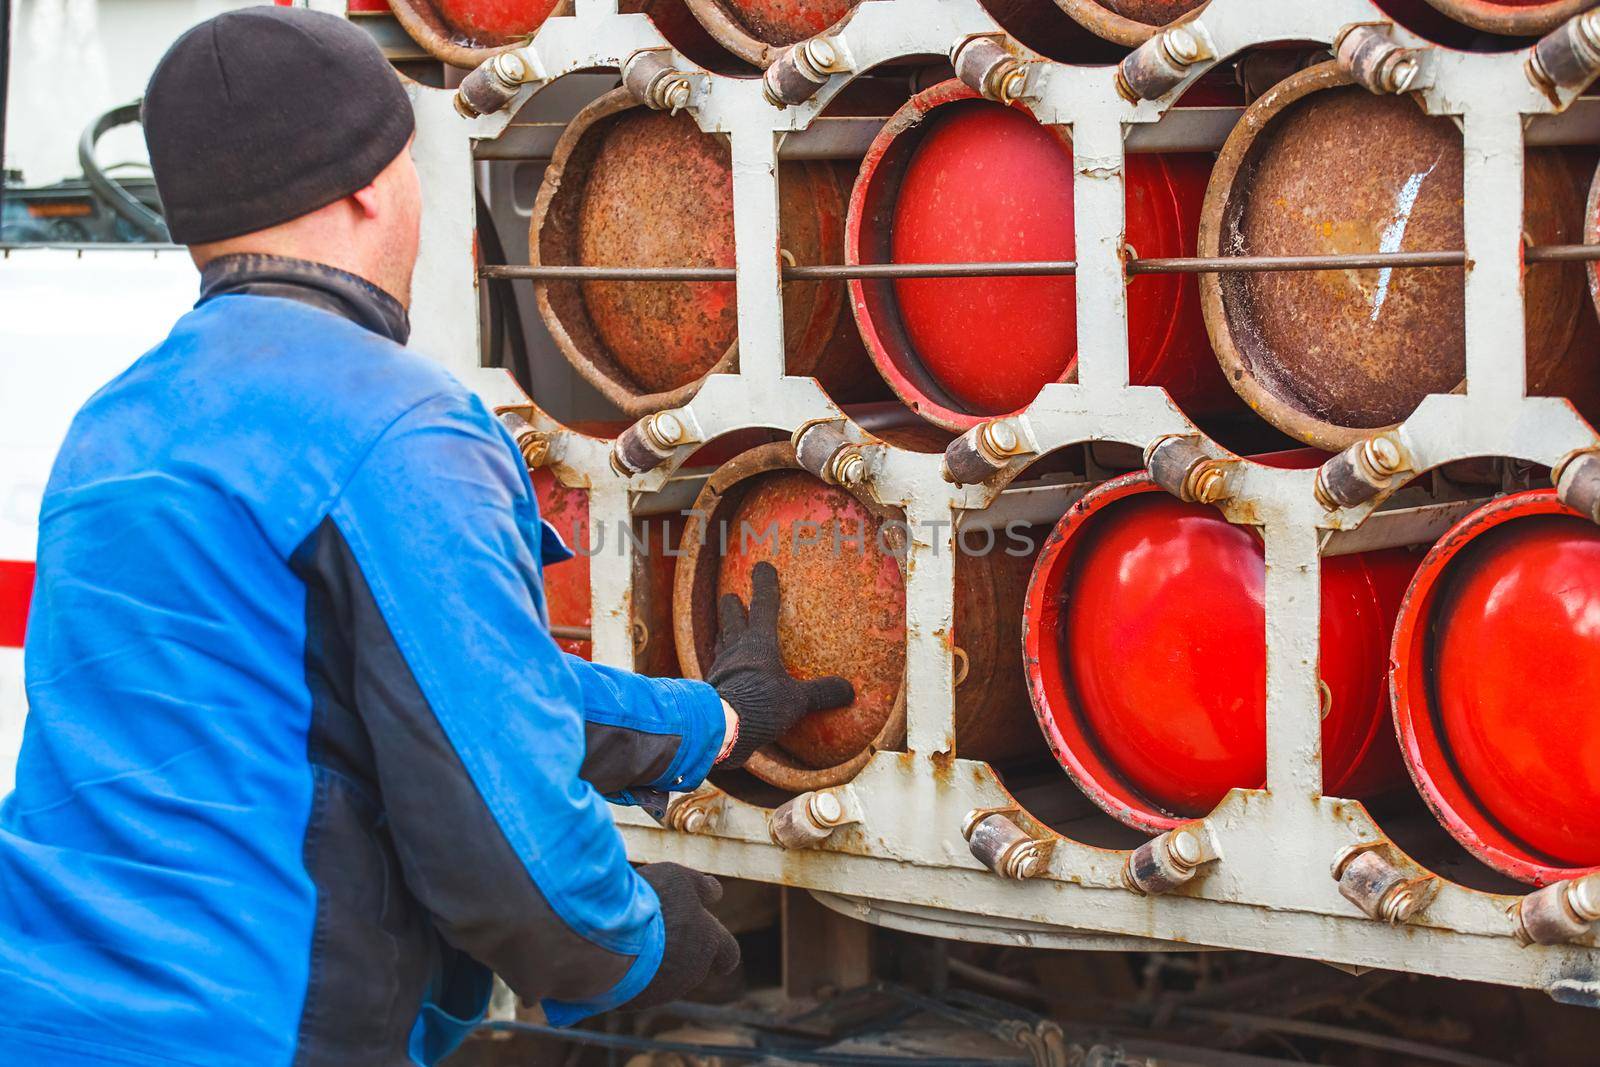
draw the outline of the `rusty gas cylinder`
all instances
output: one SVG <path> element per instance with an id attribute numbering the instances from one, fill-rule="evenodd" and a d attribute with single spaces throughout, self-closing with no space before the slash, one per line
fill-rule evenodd
<path id="1" fill-rule="evenodd" d="M 549 620 L 558 645 L 567 651 L 589 659 L 593 650 L 588 634 L 592 624 L 590 585 L 591 557 L 597 557 L 603 565 L 615 555 L 621 530 L 596 528 L 590 524 L 588 490 L 562 485 L 549 469 L 541 469 L 530 472 L 541 515 L 576 553 L 572 559 L 544 568 L 543 580 Z M 631 627 L 636 670 L 644 674 L 662 676 L 676 674 L 676 652 L 670 611 L 676 549 L 684 528 L 682 516 L 639 517 L 633 520 L 636 570 Z"/>
<path id="2" fill-rule="evenodd" d="M 1429 551 L 1407 593 L 1393 642 L 1391 679 L 1394 713 L 1407 766 L 1418 788 L 1442 824 L 1468 851 L 1499 872 L 1540 886 L 1600 868 L 1600 720 L 1600 627 L 1600 528 L 1559 501 L 1554 490 L 1544 488 L 1500 498 L 1467 515 Z"/>
<path id="3" fill-rule="evenodd" d="M 1074 504 L 1047 540 L 1034 568 L 1025 604 L 1024 653 L 1033 705 L 1050 747 L 1067 773 L 1096 804 L 1127 825 L 1155 834 L 1209 813 L 1231 788 L 1260 788 L 1265 782 L 1266 723 L 1265 564 L 1262 540 L 1255 528 L 1231 524 L 1213 507 L 1182 502 L 1162 491 L 1142 472 L 1107 481 Z M 1325 791 L 1340 796 L 1366 797 L 1404 780 L 1385 701 L 1384 671 L 1390 628 L 1418 556 L 1405 549 L 1326 558 L 1322 568 L 1320 671 Z"/>
<path id="4" fill-rule="evenodd" d="M 623 89 L 592 102 L 571 122 L 558 144 L 538 194 L 530 226 L 530 255 L 533 263 L 661 267 L 733 267 L 735 258 L 730 152 L 724 136 L 702 132 L 688 115 L 652 111 L 636 104 Z M 731 371 L 737 366 L 735 286 L 730 282 L 590 281 L 541 283 L 535 287 L 538 308 L 555 342 L 575 368 L 625 412 L 634 417 L 687 402 L 706 373 Z M 817 376 L 835 399 L 854 399 L 877 384 L 845 306 L 842 282 L 786 283 L 783 300 L 789 374 Z M 842 169 L 835 163 L 782 163 L 779 220 L 785 253 L 801 264 L 838 262 L 843 229 Z"/>
<path id="5" fill-rule="evenodd" d="M 857 697 L 850 706 L 814 713 L 751 759 L 746 769 L 765 782 L 795 792 L 840 784 L 853 778 L 875 751 L 900 749 L 905 737 L 904 698 L 906 607 L 903 555 L 908 530 L 899 512 L 800 470 L 788 442 L 754 448 L 720 468 L 704 486 L 690 515 L 673 596 L 680 664 L 686 677 L 702 678 L 712 662 L 719 596 L 731 592 L 748 603 L 752 568 L 763 560 L 777 567 L 780 586 L 779 641 L 786 667 L 801 679 L 838 673 L 853 682 Z M 1021 598 L 1032 554 L 1001 533 L 989 553 L 973 538 L 973 552 L 957 557 L 953 640 L 956 646 L 955 735 L 958 756 L 1003 761 L 1037 745 L 1036 734 L 1027 716 L 1022 666 L 1018 653 Z"/>
<path id="6" fill-rule="evenodd" d="M 746 62 L 761 68 L 769 66 L 786 46 L 823 34 L 846 20 L 862 0 L 686 0 L 689 9 L 715 40 L 730 52 Z"/>
<path id="7" fill-rule="evenodd" d="M 845 252 L 849 263 L 1072 260 L 1075 254 L 1072 150 L 1065 128 L 1040 125 L 1023 109 L 985 100 L 957 81 L 948 81 L 920 93 L 890 119 L 870 148 L 851 197 Z M 1050 277 L 852 280 L 852 306 L 874 364 L 900 397 L 930 421 L 957 431 L 1028 405 L 1044 384 L 1076 378 L 1076 284 L 1071 276 Z M 1237 406 L 1211 355 L 1193 277 L 1155 274 L 1134 279 L 1127 290 L 1131 381 L 1163 385 L 1191 413 L 1208 413 Z M 1209 161 L 1199 155 L 1132 155 L 1127 158 L 1127 241 L 1143 256 L 1191 255 Z"/>
<path id="8" fill-rule="evenodd" d="M 1410 98 L 1374 95 L 1356 86 L 1331 62 L 1294 74 L 1261 96 L 1229 137 L 1210 181 L 1200 235 L 1202 256 L 1360 253 L 1462 249 L 1462 135 L 1449 117 L 1430 117 Z M 1227 378 L 1250 405 L 1282 431 L 1317 447 L 1334 451 L 1402 420 L 1428 395 L 1461 389 L 1465 367 L 1463 270 L 1459 266 L 1204 274 L 1200 283 L 1206 323 Z M 1568 263 L 1529 266 L 1525 278 L 1529 393 L 1565 395 L 1594 374 L 1594 352 L 1568 354 L 1582 298 L 1582 272 Z M 1525 240 L 1530 244 L 1572 243 L 1582 211 L 1581 195 L 1559 151 L 1527 152 Z"/>
<path id="9" fill-rule="evenodd" d="M 408 34 L 431 55 L 453 66 L 468 69 L 476 67 L 496 52 L 531 37 L 549 18 L 574 14 L 574 0 L 387 0 L 394 14 Z M 718 70 L 746 69 L 721 48 L 689 12 L 684 0 L 618 0 L 621 14 L 645 13 L 671 45 L 696 63 Z"/>
<path id="10" fill-rule="evenodd" d="M 1160 28 L 1203 6 L 1206 0 L 1055 0 L 1062 10 L 1098 36 L 1122 45 L 1134 47 L 1144 43 Z"/>

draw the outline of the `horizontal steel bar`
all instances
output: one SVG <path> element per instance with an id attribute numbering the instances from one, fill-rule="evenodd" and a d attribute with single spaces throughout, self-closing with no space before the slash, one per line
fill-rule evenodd
<path id="1" fill-rule="evenodd" d="M 550 624 L 549 629 L 551 637 L 558 640 L 588 641 L 592 640 L 592 628 L 585 626 Z"/>
<path id="2" fill-rule="evenodd" d="M 1334 269 L 1451 267 L 1465 265 L 1464 251 L 1438 250 L 1287 256 L 1242 256 L 1149 258 L 1129 260 L 1127 270 L 1129 275 L 1303 271 Z M 1076 274 L 1076 261 L 1011 261 L 922 264 L 876 264 L 785 266 L 782 271 L 783 279 L 797 281 L 854 279 L 1060 276 Z M 734 281 L 736 271 L 730 267 L 647 267 L 564 265 L 489 265 L 480 270 L 481 277 L 549 281 L 622 280 L 667 282 Z M 1554 245 L 1530 247 L 1525 253 L 1526 262 L 1586 262 L 1600 260 L 1600 245 Z"/>
<path id="3" fill-rule="evenodd" d="M 1243 107 L 1171 107 L 1158 122 L 1133 124 L 1128 130 L 1124 145 L 1129 154 L 1140 154 L 1218 151 L 1244 112 Z M 805 129 L 785 135 L 779 146 L 779 158 L 795 160 L 861 160 L 888 117 L 884 116 L 834 116 L 823 114 Z M 1525 137 L 1527 147 L 1590 145 L 1600 141 L 1600 98 L 1582 97 L 1561 113 L 1531 116 Z M 548 160 L 566 124 L 550 121 L 513 121 L 497 139 L 474 141 L 474 157 L 480 160 Z"/>

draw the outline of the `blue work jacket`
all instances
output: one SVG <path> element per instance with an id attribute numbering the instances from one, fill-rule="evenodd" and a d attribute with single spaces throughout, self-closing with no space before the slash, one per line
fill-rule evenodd
<path id="1" fill-rule="evenodd" d="M 483 404 L 436 364 L 407 351 L 342 303 L 362 304 L 361 280 L 306 264 L 246 257 L 207 272 L 207 293 L 162 342 L 88 402 L 73 422 L 45 494 L 25 660 L 29 711 L 15 790 L 0 807 L 0 1063 L 50 1065 L 385 1065 L 436 1062 L 485 1011 L 492 970 L 561 1025 L 624 1003 L 645 987 L 659 965 L 665 936 L 657 896 L 631 868 L 602 796 L 634 787 L 689 789 L 706 775 L 724 739 L 720 700 L 707 685 L 609 670 L 561 652 L 549 637 L 540 568 L 562 550 L 540 522 L 528 475 L 511 440 Z M 263 271 L 289 279 L 249 285 Z"/>

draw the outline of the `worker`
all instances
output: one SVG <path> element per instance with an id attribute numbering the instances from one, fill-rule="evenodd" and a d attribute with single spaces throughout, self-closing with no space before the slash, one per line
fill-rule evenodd
<path id="1" fill-rule="evenodd" d="M 15 790 L 0 809 L 0 1063 L 22 1065 L 386 1065 L 436 1062 L 484 1014 L 494 973 L 559 1026 L 620 1006 L 661 1005 L 738 964 L 738 944 L 706 908 L 721 892 L 715 879 L 669 862 L 631 868 L 604 800 L 697 787 L 714 764 L 735 768 L 805 713 L 854 699 L 843 679 L 794 680 L 776 645 L 777 577 L 769 566 L 756 575 L 749 609 L 730 599 L 708 682 L 642 677 L 563 654 L 549 636 L 541 570 L 570 554 L 538 516 L 528 475 L 510 438 L 481 402 L 435 363 L 403 349 L 421 209 L 411 110 L 402 84 L 368 36 L 343 19 L 301 8 L 257 7 L 219 15 L 182 35 L 152 74 L 142 118 L 168 228 L 201 269 L 200 300 L 163 341 L 93 397 L 74 419 L 44 495 L 26 664 L 29 711 Z"/>

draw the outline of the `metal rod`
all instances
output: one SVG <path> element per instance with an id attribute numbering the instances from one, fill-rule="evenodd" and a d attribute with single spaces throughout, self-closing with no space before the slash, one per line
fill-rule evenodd
<path id="1" fill-rule="evenodd" d="M 556 640 L 592 641 L 592 627 L 552 624 L 549 627 L 550 636 Z"/>
<path id="2" fill-rule="evenodd" d="M 1466 259 L 1463 251 L 1432 251 L 1352 253 L 1318 255 L 1187 257 L 1136 259 L 1129 261 L 1127 268 L 1129 274 L 1239 273 L 1375 268 L 1379 267 L 1408 268 L 1462 266 Z"/>
<path id="3" fill-rule="evenodd" d="M 1126 267 L 1129 275 L 1301 271 L 1340 269 L 1461 267 L 1466 262 L 1463 250 L 1437 250 L 1285 256 L 1239 256 L 1148 258 L 1130 260 Z M 854 279 L 1067 276 L 1076 273 L 1075 261 L 1010 261 L 919 264 L 885 263 L 880 264 L 785 266 L 782 271 L 784 280 L 803 281 Z M 619 280 L 670 282 L 735 281 L 734 268 L 608 267 L 569 265 L 489 265 L 480 269 L 481 277 L 552 281 Z M 1600 245 L 1533 246 L 1523 252 L 1526 263 L 1600 261 Z"/>

